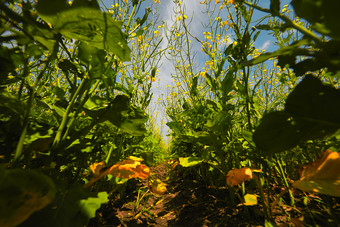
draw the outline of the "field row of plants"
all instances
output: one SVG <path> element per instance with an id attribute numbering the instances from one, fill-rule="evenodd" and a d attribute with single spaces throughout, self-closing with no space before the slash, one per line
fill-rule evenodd
<path id="1" fill-rule="evenodd" d="M 135 196 L 133 217 L 137 219 L 146 213 L 151 220 L 158 217 L 148 210 L 164 202 L 165 197 L 178 191 L 204 187 L 216 201 L 214 209 L 227 208 L 221 216 L 231 216 L 228 212 L 240 214 L 244 220 L 223 221 L 217 224 L 222 226 L 249 225 L 340 226 L 340 177 L 339 164 L 340 92 L 338 88 L 340 65 L 340 28 L 338 24 L 340 5 L 336 0 L 323 1 L 293 0 L 290 5 L 284 5 L 278 0 L 271 0 L 268 8 L 263 7 L 258 0 L 201 1 L 207 23 L 202 25 L 202 36 L 195 36 L 191 30 L 192 20 L 186 13 L 186 7 L 190 7 L 190 2 L 175 1 L 173 24 L 162 22 L 159 13 L 160 1 L 130 0 L 114 0 L 109 3 L 93 0 L 56 1 L 52 0 L 0 0 L 0 226 L 85 226 L 101 222 L 112 226 L 105 214 L 110 205 Z M 161 61 L 166 58 L 173 63 L 173 83 L 166 86 L 166 96 L 156 100 L 153 93 L 161 75 Z M 255 44 L 262 35 L 269 33 L 277 49 L 272 52 L 256 49 Z M 164 140 L 158 109 L 164 109 L 170 133 L 168 144 Z M 164 161 L 168 167 L 167 187 L 158 177 L 157 166 L 164 166 Z M 151 197 L 154 203 L 147 207 Z M 215 193 L 223 194 L 217 198 Z"/>

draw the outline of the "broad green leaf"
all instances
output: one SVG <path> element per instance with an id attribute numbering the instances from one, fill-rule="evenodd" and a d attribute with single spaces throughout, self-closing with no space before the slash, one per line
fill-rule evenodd
<path id="1" fill-rule="evenodd" d="M 257 195 L 251 194 L 248 194 L 244 195 L 244 199 L 245 203 L 244 201 L 243 205 L 250 206 L 257 205 Z"/>
<path id="2" fill-rule="evenodd" d="M 43 48 L 42 50 L 41 46 L 34 44 L 30 43 L 27 47 L 26 49 L 26 53 L 28 57 L 33 57 L 37 58 L 43 54 Z"/>
<path id="3" fill-rule="evenodd" d="M 322 15 L 321 7 L 322 5 L 323 0 L 293 0 L 291 3 L 297 15 L 298 16 L 307 20 L 312 23 L 318 22 L 320 19 Z"/>
<path id="4" fill-rule="evenodd" d="M 204 159 L 197 157 L 180 157 L 179 160 L 181 166 L 186 167 L 191 167 L 199 164 L 203 162 L 204 160 Z"/>
<path id="5" fill-rule="evenodd" d="M 39 14 L 43 19 L 52 24 L 54 29 L 69 39 L 75 39 L 86 42 L 92 46 L 102 50 L 106 50 L 115 54 L 123 61 L 130 61 L 130 50 L 126 41 L 125 36 L 121 30 L 122 22 L 114 21 L 111 15 L 107 13 L 104 13 L 97 9 L 88 7 L 76 7 L 74 8 L 66 7 L 62 4 L 56 5 L 57 9 L 51 10 L 47 10 L 45 4 L 49 4 L 52 0 L 40 0 L 40 8 L 38 3 L 37 9 Z"/>
<path id="6" fill-rule="evenodd" d="M 99 5 L 97 0 L 75 0 L 72 2 L 72 6 L 73 8 L 80 7 L 91 7 L 96 9 L 100 9 Z"/>
<path id="7" fill-rule="evenodd" d="M 105 108 L 108 104 L 107 100 L 98 96 L 91 96 L 86 102 L 84 105 L 84 107 L 90 110 L 100 109 Z"/>
<path id="8" fill-rule="evenodd" d="M 206 124 L 204 125 L 207 127 L 211 130 L 219 134 L 224 134 L 228 133 L 228 128 L 230 128 L 232 118 L 228 112 L 229 111 L 219 111 L 221 112 L 214 113 L 210 119 L 208 119 Z"/>
<path id="9" fill-rule="evenodd" d="M 56 14 L 70 8 L 70 5 L 68 4 L 66 0 L 57 0 L 59 1 L 51 0 L 39 0 L 37 3 L 36 8 L 39 13 L 40 14 L 49 16 L 53 17 Z"/>
<path id="10" fill-rule="evenodd" d="M 79 201 L 79 207 L 83 215 L 87 217 L 88 219 L 88 220 L 94 217 L 95 217 L 96 210 L 100 208 L 102 204 L 107 203 L 108 201 L 108 196 L 107 192 L 99 192 L 97 195 L 97 197 L 90 197 L 86 199 L 83 199 Z"/>
<path id="11" fill-rule="evenodd" d="M 265 221 L 264 226 L 267 227 L 275 227 L 276 225 L 271 222 L 272 221 L 266 220 Z"/>
<path id="12" fill-rule="evenodd" d="M 214 79 L 207 73 L 205 73 L 206 81 L 208 85 L 209 85 L 212 90 L 212 91 L 216 91 L 217 87 L 217 85 L 215 79 Z"/>
<path id="13" fill-rule="evenodd" d="M 256 145 L 266 153 L 274 153 L 284 151 L 292 148 L 304 141 L 311 139 L 324 138 L 324 136 L 329 135 L 333 133 L 340 128 L 340 121 L 338 116 L 340 115 L 340 91 L 330 86 L 323 85 L 320 80 L 310 75 L 304 78 L 296 87 L 288 97 L 285 106 L 285 111 L 279 111 L 270 113 L 264 115 L 260 124 L 255 131 L 253 138 Z"/>
<path id="14" fill-rule="evenodd" d="M 328 150 L 322 153 L 321 158 L 314 162 L 306 166 L 302 171 L 300 180 L 294 182 L 292 186 L 300 189 L 300 190 L 336 196 L 340 197 L 340 173 L 339 169 L 340 163 L 340 158 L 339 153 Z"/>
<path id="15" fill-rule="evenodd" d="M 322 138 L 325 134 L 334 132 L 334 127 L 330 127 L 326 125 L 320 124 L 315 124 L 315 122 L 306 120 L 299 118 L 295 118 L 287 112 L 283 111 L 278 111 L 270 113 L 264 115 L 259 126 L 256 129 L 253 135 L 253 139 L 257 147 L 261 149 L 265 154 L 270 154 L 284 151 L 293 148 L 302 142 L 308 139 Z"/>
<path id="16" fill-rule="evenodd" d="M 145 123 L 147 122 L 148 116 L 143 113 L 145 112 L 130 104 L 130 97 L 123 95 L 118 95 L 106 108 L 96 109 L 89 109 L 85 108 L 84 111 L 91 117 L 95 119 L 100 123 L 101 122 L 108 121 L 112 124 L 119 128 L 123 131 L 133 135 L 140 136 L 146 132 Z"/>
<path id="17" fill-rule="evenodd" d="M 271 0 L 270 7 L 270 9 L 273 15 L 278 15 L 280 12 L 280 0 Z"/>
<path id="18" fill-rule="evenodd" d="M 64 74 L 68 75 L 68 73 L 72 73 L 77 75 L 78 71 L 76 65 L 74 63 L 67 59 L 60 59 L 58 63 L 59 68 L 64 72 Z"/>
<path id="19" fill-rule="evenodd" d="M 337 0 L 323 0 L 325 1 L 319 0 L 293 0 L 292 5 L 297 15 L 298 16 L 307 20 L 312 24 L 312 28 L 316 30 L 316 31 L 325 35 L 328 35 L 335 39 L 340 39 L 340 26 L 337 22 L 339 19 L 340 2 Z"/>
<path id="20" fill-rule="evenodd" d="M 42 174 L 32 170 L 12 169 L 8 169 L 0 168 L 0 226 L 7 227 L 16 226 L 24 221 L 33 213 L 41 209 L 53 201 L 56 191 L 53 181 L 48 177 Z"/>
<path id="21" fill-rule="evenodd" d="M 145 124 L 148 120 L 148 118 L 146 117 L 142 118 L 140 115 L 141 118 L 133 119 L 125 119 L 119 127 L 122 131 L 129 133 L 131 135 L 139 136 L 143 135 L 146 131 Z"/>
<path id="22" fill-rule="evenodd" d="M 324 85 L 322 83 L 319 79 L 311 75 L 307 75 L 296 87 L 287 98 L 285 106 L 286 111 L 291 114 L 295 117 L 299 117 L 303 119 L 308 120 L 313 124 L 321 124 L 326 126 L 340 128 L 340 90 L 330 86 Z"/>
<path id="23" fill-rule="evenodd" d="M 105 70 L 105 66 L 104 64 L 105 62 L 106 52 L 91 45 L 90 45 L 86 42 L 81 42 L 78 46 L 78 55 L 81 61 L 86 64 L 90 66 L 90 72 L 89 74 L 91 79 L 95 79 L 102 78 L 103 74 Z"/>
<path id="24" fill-rule="evenodd" d="M 9 93 L 4 91 L 0 91 L 0 116 L 5 116 L 17 115 L 22 116 L 25 111 L 25 109 L 27 105 L 16 97 Z"/>
<path id="25" fill-rule="evenodd" d="M 318 180 L 312 181 L 302 180 L 298 180 L 293 183 L 293 187 L 297 188 L 304 191 L 317 193 L 340 197 L 340 180 L 335 181 L 333 180 Z"/>
<path id="26" fill-rule="evenodd" d="M 234 72 L 233 71 L 229 71 L 225 76 L 221 83 L 221 88 L 223 96 L 226 97 L 230 91 L 232 91 L 235 79 L 234 74 Z"/>
<path id="27" fill-rule="evenodd" d="M 63 117 L 63 116 L 65 113 L 65 109 L 57 106 L 53 106 L 51 107 L 53 112 L 54 113 L 58 116 L 61 117 Z"/>
<path id="28" fill-rule="evenodd" d="M 293 183 L 293 187 L 297 188 L 303 191 L 318 193 L 327 195 L 340 197 L 340 180 L 336 181 L 330 180 L 320 180 L 310 181 L 302 180 L 298 180 Z"/>
<path id="29" fill-rule="evenodd" d="M 0 46 L 0 84 L 6 84 L 11 82 L 11 81 L 8 77 L 9 73 L 13 72 L 18 66 L 24 62 L 24 56 L 22 52 L 20 50 L 16 49 L 10 49 L 6 47 L 2 46 Z"/>
<path id="30" fill-rule="evenodd" d="M 57 194 L 56 198 L 52 204 L 44 209 L 40 211 L 33 214 L 29 219 L 24 222 L 22 226 L 34 226 L 43 227 L 48 226 L 57 227 L 62 226 L 83 227 L 88 225 L 90 218 L 94 217 L 95 210 L 99 208 L 102 204 L 108 202 L 108 196 L 106 192 L 90 193 L 82 187 L 78 186 L 71 186 L 70 190 L 59 190 L 62 192 Z M 56 206 L 59 209 L 55 209 Z"/>

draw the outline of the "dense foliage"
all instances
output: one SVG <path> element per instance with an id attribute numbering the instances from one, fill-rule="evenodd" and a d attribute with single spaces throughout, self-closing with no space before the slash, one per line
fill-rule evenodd
<path id="1" fill-rule="evenodd" d="M 243 0 L 207 1 L 199 2 L 206 8 L 202 15 L 207 18 L 202 37 L 195 37 L 191 31 L 191 22 L 187 15 L 184 2 L 175 1 L 173 25 L 166 26 L 159 21 L 156 5 L 161 1 L 117 0 L 109 7 L 92 0 L 57 1 L 53 0 L 0 0 L 0 212 L 0 226 L 85 226 L 100 207 L 115 197 L 124 198 L 137 193 L 136 210 L 149 192 L 162 196 L 167 189 L 164 183 L 155 177 L 149 168 L 171 158 L 174 172 L 172 176 L 195 176 L 191 180 L 215 188 L 227 187 L 226 201 L 231 208 L 243 206 L 247 215 L 260 206 L 266 227 L 275 225 L 273 210 L 279 207 L 287 216 L 287 225 L 296 217 L 304 217 L 304 225 L 339 225 L 340 174 L 338 170 L 339 158 L 340 98 L 338 83 L 340 67 L 340 29 L 337 22 L 340 5 L 336 0 L 323 1 L 293 0 L 291 4 L 282 6 L 280 0 L 271 0 L 269 9 L 261 6 L 258 0 L 248 2 Z M 158 78 L 160 63 L 166 54 L 174 66 L 173 84 L 166 86 L 170 89 L 164 100 L 159 100 L 167 115 L 171 139 L 167 148 L 156 121 L 152 89 Z M 262 34 L 269 33 L 277 46 L 275 51 L 267 52 L 255 48 L 255 43 Z M 313 203 L 324 208 L 324 212 L 314 213 L 307 208 Z M 146 188 L 135 186 L 146 178 L 148 182 Z M 182 175 L 176 172 L 176 165 L 182 167 Z M 309 196 L 320 192 L 320 197 Z"/>

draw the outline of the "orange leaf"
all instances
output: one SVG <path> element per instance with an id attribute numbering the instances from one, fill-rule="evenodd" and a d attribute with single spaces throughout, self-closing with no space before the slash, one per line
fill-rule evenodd
<path id="1" fill-rule="evenodd" d="M 238 169 L 234 169 L 229 171 L 226 178 L 228 187 L 229 186 L 232 187 L 232 186 L 240 184 L 247 180 L 249 180 L 253 178 L 252 173 L 254 171 L 258 172 L 260 170 L 253 170 L 247 167 L 243 167 L 245 168 Z"/>
<path id="2" fill-rule="evenodd" d="M 166 184 L 161 181 L 162 180 L 156 179 L 150 179 L 149 177 L 148 186 L 150 191 L 156 194 L 161 195 L 165 193 L 167 191 Z"/>
<path id="3" fill-rule="evenodd" d="M 125 179 L 138 178 L 145 179 L 149 177 L 150 173 L 150 169 L 146 165 L 139 163 L 144 160 L 136 157 L 130 156 L 125 160 L 118 162 L 115 164 L 109 167 L 104 168 L 106 167 L 105 166 L 104 162 L 96 163 L 92 164 L 90 167 L 94 175 L 92 179 L 90 179 L 88 183 L 83 186 L 86 188 L 93 184 L 101 178 L 109 174 L 114 175 L 112 176 L 117 177 Z"/>
<path id="4" fill-rule="evenodd" d="M 90 168 L 94 176 L 94 177 L 98 177 L 100 175 L 100 171 L 104 168 L 102 167 L 105 167 L 105 164 L 103 160 L 102 162 L 96 163 L 92 163 L 94 164 L 90 165 Z"/>
<path id="5" fill-rule="evenodd" d="M 299 180 L 340 180 L 340 170 L 339 172 L 340 166 L 340 158 L 339 153 L 330 151 L 331 150 L 326 150 L 322 155 L 320 159 L 308 165 L 303 171 L 301 175 L 301 179 Z"/>
<path id="6" fill-rule="evenodd" d="M 145 179 L 150 175 L 150 171 L 149 167 L 146 166 L 137 161 L 130 159 L 119 162 L 118 162 L 110 168 L 109 168 L 108 172 L 115 177 L 123 178 L 126 179 L 137 178 Z"/>
<path id="7" fill-rule="evenodd" d="M 301 174 L 301 178 L 293 183 L 293 187 L 299 188 L 300 190 L 319 193 L 334 196 L 340 197 L 340 173 L 339 169 L 340 163 L 340 158 L 339 153 L 328 150 L 323 153 L 321 158 L 315 162 L 308 165 Z"/>

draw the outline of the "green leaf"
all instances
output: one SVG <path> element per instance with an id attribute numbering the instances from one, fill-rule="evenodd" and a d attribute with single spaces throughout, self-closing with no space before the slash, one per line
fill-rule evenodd
<path id="1" fill-rule="evenodd" d="M 92 46 L 102 50 L 106 50 L 115 54 L 123 61 L 130 61 L 130 50 L 127 44 L 125 36 L 121 30 L 122 22 L 114 21 L 111 15 L 107 13 L 104 13 L 97 9 L 88 7 L 78 7 L 74 8 L 64 7 L 63 4 L 57 5 L 55 10 L 46 10 L 45 4 L 46 2 L 50 3 L 51 0 L 40 0 L 44 6 L 38 7 L 37 8 L 39 14 L 43 19 L 52 24 L 54 29 L 69 39 L 75 39 L 86 42 Z M 59 1 L 51 1 L 53 2 L 59 2 Z"/>
<path id="2" fill-rule="evenodd" d="M 69 6 L 66 0 L 57 0 L 59 1 L 51 0 L 39 0 L 37 3 L 36 8 L 39 13 L 39 14 L 51 16 L 53 17 L 54 15 L 67 9 L 70 8 L 70 4 Z"/>
<path id="3" fill-rule="evenodd" d="M 273 15 L 278 15 L 280 12 L 280 0 L 271 0 L 270 9 Z"/>
<path id="4" fill-rule="evenodd" d="M 212 118 L 208 119 L 206 124 L 204 125 L 207 127 L 215 133 L 224 135 L 229 133 L 230 126 L 232 125 L 231 122 L 232 118 L 228 112 L 229 111 L 221 111 L 216 113 L 215 113 L 210 117 Z"/>
<path id="5" fill-rule="evenodd" d="M 42 50 L 41 46 L 34 44 L 30 43 L 27 47 L 26 49 L 26 53 L 28 57 L 33 57 L 37 58 L 41 56 L 43 53 L 43 48 Z"/>
<path id="6" fill-rule="evenodd" d="M 186 158 L 180 157 L 182 158 L 179 158 L 180 165 L 184 167 L 191 167 L 199 164 L 203 162 L 204 160 L 204 159 L 197 157 L 184 157 Z"/>
<path id="7" fill-rule="evenodd" d="M 83 215 L 87 217 L 88 219 L 88 220 L 94 217 L 95 217 L 96 210 L 100 208 L 102 204 L 107 203 L 108 201 L 108 196 L 107 192 L 99 192 L 97 195 L 97 197 L 90 197 L 86 199 L 83 199 L 79 201 L 79 207 Z"/>
<path id="8" fill-rule="evenodd" d="M 84 105 L 84 107 L 90 110 L 91 110 L 106 108 L 104 107 L 108 105 L 107 100 L 98 96 L 91 96 L 86 102 Z"/>
<path id="9" fill-rule="evenodd" d="M 310 121 L 314 124 L 320 124 L 327 125 L 333 127 L 340 128 L 340 90 L 330 86 L 324 85 L 322 83 L 319 79 L 311 75 L 307 75 L 296 87 L 288 97 L 286 101 L 285 110 L 296 117 L 299 117 Z"/>
<path id="10" fill-rule="evenodd" d="M 257 147 L 267 154 L 281 152 L 290 149 L 307 140 L 312 139 L 320 139 L 337 131 L 340 127 L 340 120 L 338 116 L 340 116 L 340 91 L 334 88 L 322 84 L 320 80 L 312 76 L 306 76 L 296 87 L 286 100 L 285 111 L 277 111 L 264 115 L 259 126 L 256 129 L 253 135 L 253 139 Z"/>
<path id="11" fill-rule="evenodd" d="M 65 190 L 59 189 L 60 193 L 57 194 L 56 198 L 52 204 L 44 209 L 32 215 L 28 220 L 23 223 L 23 226 L 30 226 L 43 227 L 48 226 L 57 227 L 62 226 L 83 227 L 88 225 L 90 218 L 94 217 L 95 211 L 104 203 L 108 202 L 108 196 L 106 192 L 90 193 L 83 188 L 84 187 L 80 186 L 71 186 L 70 190 Z M 55 209 L 56 206 L 59 209 Z"/>
<path id="12" fill-rule="evenodd" d="M 312 28 L 321 33 L 325 35 L 328 35 L 335 39 L 340 39 L 340 26 L 337 22 L 339 19 L 340 2 L 337 0 L 329 0 L 325 1 L 319 0 L 293 0 L 292 5 L 297 15 L 298 16 L 307 20 L 312 24 Z"/>
<path id="13" fill-rule="evenodd" d="M 24 221 L 33 213 L 41 209 L 54 200 L 56 190 L 53 181 L 48 177 L 42 174 L 32 170 L 12 169 L 8 169 L 0 168 L 0 226 L 16 226 Z"/>
<path id="14" fill-rule="evenodd" d="M 212 91 L 216 91 L 216 81 L 207 73 L 205 73 L 206 80 L 208 85 L 209 85 L 212 90 Z"/>
<path id="15" fill-rule="evenodd" d="M 221 83 L 221 86 L 223 97 L 226 97 L 230 91 L 232 91 L 235 79 L 234 74 L 234 72 L 230 70 L 229 72 L 228 70 L 228 72 L 223 79 Z"/>
<path id="16" fill-rule="evenodd" d="M 275 227 L 276 225 L 271 222 L 272 221 L 266 220 L 265 221 L 264 226 L 267 227 Z"/>
<path id="17" fill-rule="evenodd" d="M 340 197 L 340 180 L 334 181 L 336 180 L 332 180 L 327 179 L 323 180 L 314 180 L 316 181 L 301 180 L 295 181 L 292 186 L 301 190 L 304 191 L 316 193 L 325 194 L 327 195 Z"/>
<path id="18" fill-rule="evenodd" d="M 121 129 L 121 130 L 130 134 L 140 136 L 146 132 L 145 126 L 148 116 L 140 109 L 131 105 L 130 104 L 130 98 L 125 95 L 118 95 L 106 108 L 94 109 L 96 108 L 90 109 L 85 108 L 84 111 L 91 117 L 95 119 L 100 123 L 105 121 L 109 121 L 112 124 Z M 90 102 L 87 106 L 91 106 Z"/>
<path id="19" fill-rule="evenodd" d="M 253 140 L 258 148 L 260 148 L 263 152 L 267 154 L 281 152 L 290 149 L 294 147 L 301 141 L 301 137 L 304 137 L 303 133 L 299 129 L 295 124 L 293 120 L 292 116 L 285 112 L 281 111 L 276 112 L 268 113 L 264 115 L 259 126 L 256 129 L 253 135 Z"/>
<path id="20" fill-rule="evenodd" d="M 97 0 L 75 0 L 72 2 L 72 6 L 73 8 L 80 7 L 89 7 L 97 9 L 100 9 L 99 5 Z"/>
<path id="21" fill-rule="evenodd" d="M 105 70 L 105 62 L 106 52 L 102 50 L 90 45 L 86 42 L 81 42 L 78 46 L 78 55 L 82 63 L 91 66 L 89 75 L 91 79 L 95 79 L 102 78 L 103 74 Z"/>
<path id="22" fill-rule="evenodd" d="M 251 194 L 248 194 L 244 195 L 244 199 L 245 203 L 244 201 L 243 205 L 250 206 L 257 205 L 257 195 Z"/>

